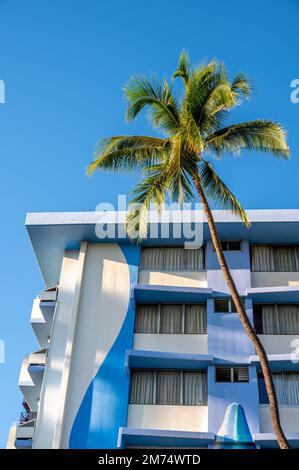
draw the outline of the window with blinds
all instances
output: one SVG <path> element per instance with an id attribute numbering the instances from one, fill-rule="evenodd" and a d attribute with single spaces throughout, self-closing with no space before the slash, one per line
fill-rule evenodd
<path id="1" fill-rule="evenodd" d="M 272 376 L 276 392 L 278 404 L 288 406 L 299 406 L 299 372 L 284 371 L 282 372 L 272 372 Z M 265 382 L 263 377 L 261 374 L 258 376 L 259 394 L 259 404 L 269 404 L 268 396 L 266 392 Z"/>
<path id="2" fill-rule="evenodd" d="M 228 382 L 232 383 L 237 382 L 248 382 L 249 379 L 248 374 L 248 367 L 224 367 L 220 366 L 222 367 L 216 367 L 216 382 Z"/>
<path id="3" fill-rule="evenodd" d="M 195 249 L 186 249 L 182 247 L 142 247 L 140 270 L 163 271 L 195 271 L 204 270 L 204 252 L 203 248 Z"/>
<path id="4" fill-rule="evenodd" d="M 206 305 L 201 304 L 138 304 L 136 308 L 135 327 L 135 333 L 146 334 L 206 334 L 207 330 Z"/>
<path id="5" fill-rule="evenodd" d="M 251 247 L 251 269 L 255 272 L 299 272 L 299 245 L 257 245 Z"/>
<path id="6" fill-rule="evenodd" d="M 299 304 L 256 304 L 253 306 L 254 324 L 257 334 L 280 335 L 299 335 Z"/>
<path id="7" fill-rule="evenodd" d="M 237 312 L 235 305 L 232 299 L 215 299 L 214 302 L 214 312 L 217 313 L 226 313 Z M 241 299 L 243 305 L 245 308 L 245 300 L 243 299 Z"/>
<path id="8" fill-rule="evenodd" d="M 207 379 L 205 371 L 171 370 L 133 370 L 131 377 L 131 389 L 130 404 L 157 405 L 181 405 L 198 406 L 207 404 Z"/>

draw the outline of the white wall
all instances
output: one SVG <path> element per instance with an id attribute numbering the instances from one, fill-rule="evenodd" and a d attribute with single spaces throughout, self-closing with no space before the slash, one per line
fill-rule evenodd
<path id="1" fill-rule="evenodd" d="M 139 273 L 139 277 L 138 282 L 141 284 L 146 284 L 168 286 L 193 287 L 207 287 L 207 275 L 206 271 L 183 271 L 163 272 L 142 270 Z"/>
<path id="2" fill-rule="evenodd" d="M 151 351 L 172 352 L 182 353 L 203 354 L 208 354 L 207 335 L 205 334 L 134 334 L 134 349 Z"/>
<path id="3" fill-rule="evenodd" d="M 127 427 L 134 428 L 169 430 L 174 430 L 200 432 L 208 432 L 208 406 L 195 406 L 173 405 L 129 405 Z"/>
<path id="4" fill-rule="evenodd" d="M 275 287 L 284 286 L 299 285 L 299 272 L 251 272 L 251 286 L 254 287 L 271 287 L 271 286 Z"/>
<path id="5" fill-rule="evenodd" d="M 296 344 L 298 348 L 299 342 L 299 335 L 268 335 L 262 334 L 264 335 L 258 335 L 265 349 L 268 354 L 287 354 L 296 353 Z"/>
<path id="6" fill-rule="evenodd" d="M 282 427 L 285 432 L 299 432 L 299 407 L 279 406 L 279 410 Z M 273 433 L 273 429 L 272 427 L 270 414 L 269 405 L 259 405 L 260 429 L 261 434 L 266 432 Z"/>
<path id="7" fill-rule="evenodd" d="M 6 448 L 9 449 L 16 449 L 15 445 L 16 435 L 16 431 L 17 427 L 15 424 L 10 427 L 9 432 Z"/>
<path id="8" fill-rule="evenodd" d="M 67 251 L 64 256 L 61 271 L 56 311 L 52 333 L 51 346 L 49 350 L 48 361 L 45 372 L 35 435 L 33 444 L 33 448 L 52 448 L 53 440 L 56 426 L 60 387 L 64 366 L 65 351 L 70 317 L 72 310 L 72 304 L 77 272 L 78 251 Z"/>

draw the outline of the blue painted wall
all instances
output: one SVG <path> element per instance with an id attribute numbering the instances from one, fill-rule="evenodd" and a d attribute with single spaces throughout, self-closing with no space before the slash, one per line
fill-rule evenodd
<path id="1" fill-rule="evenodd" d="M 217 434 L 224 418 L 227 406 L 234 402 L 241 404 L 243 406 L 251 433 L 252 434 L 259 432 L 259 425 L 258 402 L 259 402 L 257 376 L 255 366 L 249 366 L 249 383 L 223 383 L 215 381 L 215 366 L 208 366 L 208 431 Z"/>
<path id="2" fill-rule="evenodd" d="M 253 346 L 244 330 L 238 315 L 235 313 L 214 313 L 214 299 L 207 299 L 207 322 L 208 344 L 208 353 L 221 360 L 235 362 L 247 359 L 249 355 L 254 355 L 255 353 Z M 249 318 L 253 323 L 252 301 L 248 297 L 245 301 L 246 311 Z"/>
<path id="3" fill-rule="evenodd" d="M 250 271 L 250 252 L 248 240 L 242 240 L 241 249 L 240 251 L 230 251 L 224 252 L 227 262 L 239 292 L 244 295 L 247 288 L 251 286 Z M 211 241 L 207 241 L 206 259 L 207 275 L 208 287 L 212 287 L 214 291 L 221 293 L 228 293 L 228 289 L 224 280 L 220 266 L 218 262 L 216 252 L 215 252 Z"/>

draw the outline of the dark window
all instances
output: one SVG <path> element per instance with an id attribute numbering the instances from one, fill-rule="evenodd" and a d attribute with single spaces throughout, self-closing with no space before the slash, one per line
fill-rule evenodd
<path id="1" fill-rule="evenodd" d="M 232 299 L 215 299 L 214 304 L 214 309 L 215 313 L 228 313 L 232 312 L 236 313 L 238 311 L 237 310 L 234 303 Z M 245 300 L 243 299 L 241 299 L 241 301 L 243 305 L 244 308 L 245 306 Z"/>
<path id="2" fill-rule="evenodd" d="M 216 382 L 248 382 L 248 367 L 216 367 Z"/>
<path id="3" fill-rule="evenodd" d="M 229 300 L 223 299 L 216 299 L 214 302 L 214 311 L 217 313 L 228 313 L 229 311 Z"/>
<path id="4" fill-rule="evenodd" d="M 221 241 L 221 246 L 223 251 L 241 251 L 241 241 Z"/>

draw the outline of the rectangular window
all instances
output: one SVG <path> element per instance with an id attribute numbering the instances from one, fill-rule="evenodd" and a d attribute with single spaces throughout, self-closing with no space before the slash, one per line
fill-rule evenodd
<path id="1" fill-rule="evenodd" d="M 135 328 L 135 333 L 152 334 L 206 334 L 207 328 L 206 307 L 202 304 L 139 304 L 136 309 Z"/>
<path id="2" fill-rule="evenodd" d="M 216 367 L 216 382 L 248 382 L 248 367 L 224 367 L 220 366 L 222 367 Z"/>
<path id="3" fill-rule="evenodd" d="M 273 372 L 272 375 L 273 380 L 277 396 L 278 403 L 279 405 L 294 406 L 299 406 L 299 372 L 291 372 L 287 371 L 285 372 Z M 259 402 L 262 404 L 267 404 L 269 403 L 267 394 L 266 393 L 265 382 L 263 376 L 260 374 L 258 378 L 259 382 Z"/>
<path id="4" fill-rule="evenodd" d="M 267 304 L 263 305 L 254 305 L 254 326 L 258 334 L 279 335 L 299 335 L 299 304 Z"/>
<path id="5" fill-rule="evenodd" d="M 299 272 L 299 246 L 295 245 L 258 245 L 251 247 L 251 269 L 255 272 Z"/>
<path id="6" fill-rule="evenodd" d="M 205 371 L 192 371 L 170 370 L 133 370 L 131 380 L 131 393 L 130 404 L 185 405 L 193 406 L 202 405 L 206 405 L 207 401 L 207 380 Z"/>
<path id="7" fill-rule="evenodd" d="M 241 241 L 221 241 L 221 246 L 223 251 L 241 251 Z"/>
<path id="8" fill-rule="evenodd" d="M 214 312 L 217 313 L 228 313 L 237 312 L 235 305 L 232 299 L 215 299 L 214 302 Z M 243 306 L 244 308 L 245 306 L 245 300 L 243 299 L 241 299 Z"/>
<path id="9" fill-rule="evenodd" d="M 204 248 L 194 249 L 186 249 L 182 247 L 146 247 L 142 249 L 140 270 L 163 271 L 197 271 L 204 270 Z"/>

